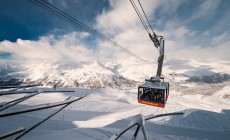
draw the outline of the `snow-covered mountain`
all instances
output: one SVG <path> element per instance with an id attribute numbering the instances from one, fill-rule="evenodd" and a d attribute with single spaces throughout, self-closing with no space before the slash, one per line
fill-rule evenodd
<path id="1" fill-rule="evenodd" d="M 230 136 L 230 125 L 229 80 L 229 62 L 223 62 L 204 63 L 191 60 L 172 60 L 164 64 L 163 73 L 166 79 L 170 81 L 170 93 L 165 108 L 159 108 L 138 103 L 136 85 L 153 75 L 156 70 L 156 63 L 145 64 L 134 59 L 131 59 L 122 61 L 106 63 L 104 64 L 97 61 L 89 64 L 73 65 L 65 65 L 56 63 L 50 64 L 30 64 L 17 66 L 8 64 L 1 67 L 2 81 L 4 82 L 8 81 L 12 78 L 17 78 L 18 82 L 22 82 L 42 84 L 46 86 L 52 86 L 55 82 L 61 87 L 69 87 L 73 86 L 86 88 L 109 87 L 123 89 L 135 87 L 134 89 L 122 90 L 108 88 L 106 89 L 58 88 L 58 90 L 73 90 L 76 92 L 63 92 L 41 93 L 12 107 L 8 110 L 15 110 L 28 106 L 32 106 L 40 104 L 51 103 L 64 100 L 70 96 L 77 97 L 88 95 L 79 101 L 72 104 L 68 107 L 51 118 L 46 122 L 23 137 L 23 139 L 28 140 L 52 139 L 59 140 L 67 139 L 70 140 L 80 139 L 85 140 L 106 140 L 119 131 L 128 125 L 135 115 L 140 114 L 144 116 L 161 114 L 173 112 L 183 111 L 185 115 L 158 118 L 145 122 L 147 135 L 150 140 L 157 139 L 167 140 L 171 139 L 182 140 L 186 139 L 191 140 L 196 140 L 207 139 L 214 140 L 219 139 L 224 140 L 228 140 Z M 47 116 L 50 112 L 57 109 L 53 108 L 4 118 L 0 118 L 0 133 L 3 134 L 21 126 L 28 128 Z M 0 103 L 9 102 L 27 95 L 23 94 L 15 94 L 11 96 L 1 96 Z M 131 139 L 136 129 L 131 129 L 121 137 L 124 139 Z M 30 89 L 21 89 L 18 91 L 43 90 L 54 90 L 46 87 L 34 87 Z M 141 132 L 136 138 L 140 140 L 144 139 Z M 207 79 L 203 80 L 203 77 L 208 77 L 210 82 L 206 82 Z M 193 80 L 194 77 L 201 78 L 198 80 Z M 226 76 L 227 74 L 227 78 L 221 79 Z"/>
<path id="2" fill-rule="evenodd" d="M 52 86 L 55 84 L 59 87 L 70 87 L 93 88 L 104 88 L 109 87 L 119 89 L 124 89 L 136 87 L 136 85 L 144 81 L 144 79 L 148 78 L 155 75 L 157 67 L 157 63 L 151 61 L 147 64 L 139 61 L 135 59 L 128 59 L 126 60 L 106 63 L 104 64 L 96 60 L 92 63 L 86 64 L 71 65 L 67 65 L 55 63 L 43 63 L 16 65 L 2 65 L 0 68 L 0 72 L 1 78 L 0 80 L 1 84 L 13 83 L 16 84 L 22 83 L 33 84 L 39 84 L 45 86 Z M 210 63 L 199 62 L 192 60 L 181 60 L 173 59 L 164 64 L 163 73 L 166 79 L 167 80 L 171 80 L 171 82 L 187 84 L 185 83 L 219 83 L 230 80 L 229 65 L 230 62 L 223 61 Z"/>
<path id="3" fill-rule="evenodd" d="M 187 61 L 189 60 L 181 60 L 173 59 L 169 61 L 169 67 L 167 67 L 167 71 L 169 71 L 169 73 L 175 80 L 182 81 L 205 83 L 211 84 L 212 83 L 219 83 L 230 80 L 230 76 L 229 67 L 230 62 L 226 61 L 206 62 L 200 62 L 193 60 Z"/>

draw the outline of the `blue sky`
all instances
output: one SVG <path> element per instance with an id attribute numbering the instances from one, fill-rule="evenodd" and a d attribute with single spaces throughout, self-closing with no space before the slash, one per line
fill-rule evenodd
<path id="1" fill-rule="evenodd" d="M 35 40 L 44 35 L 51 33 L 55 30 L 59 29 L 61 34 L 62 33 L 77 31 L 82 30 L 77 27 L 49 12 L 36 5 L 28 0 L 2 0 L 0 7 L 1 10 L 0 15 L 1 20 L 0 25 L 0 41 L 4 40 L 15 41 L 19 38 L 29 40 Z M 83 0 L 79 1 L 75 0 L 65 0 L 62 2 L 59 0 L 51 3 L 72 15 L 87 24 L 91 25 L 95 22 L 94 20 L 95 16 L 101 13 L 103 9 L 108 8 L 108 1 L 100 0 Z M 68 8 L 64 7 L 65 3 Z"/>
<path id="2" fill-rule="evenodd" d="M 124 58 L 116 50 L 89 34 L 84 30 L 53 14 L 32 3 L 28 0 L 2 0 L 0 6 L 1 11 L 0 16 L 1 20 L 0 25 L 0 58 L 29 59 L 43 59 L 43 58 L 31 50 L 42 53 L 42 48 L 37 44 L 44 43 L 50 51 L 53 51 L 52 57 L 44 57 L 44 59 L 53 59 L 57 60 L 63 58 L 58 56 L 67 56 L 71 59 L 76 59 L 77 52 L 71 56 L 68 54 L 63 54 L 63 52 L 71 52 L 76 49 L 77 50 L 85 49 L 85 56 L 93 55 L 92 59 L 98 58 L 100 55 L 101 59 L 108 58 Z M 174 0 L 170 1 L 166 0 L 141 0 L 144 7 L 154 29 L 158 33 L 163 35 L 168 43 L 168 58 L 181 57 L 186 53 L 188 58 L 209 60 L 217 59 L 230 60 L 230 58 L 227 53 L 229 50 L 230 31 L 229 24 L 230 19 L 229 0 Z M 130 50 L 144 58 L 151 59 L 151 55 L 157 56 L 157 51 L 152 49 L 152 44 L 133 9 L 129 0 L 46 0 L 79 20 L 94 28 L 99 32 L 109 37 Z M 28 57 L 23 54 L 26 53 L 35 54 Z M 29 49 L 24 46 L 29 46 L 34 49 Z M 20 53 L 21 49 L 25 50 Z M 80 56 L 85 59 L 84 55 Z M 23 48 L 15 47 L 20 46 Z"/>

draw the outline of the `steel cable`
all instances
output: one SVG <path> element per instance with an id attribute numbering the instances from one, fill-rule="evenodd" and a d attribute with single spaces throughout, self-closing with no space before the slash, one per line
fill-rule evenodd
<path id="1" fill-rule="evenodd" d="M 123 52 L 131 56 L 136 58 L 141 61 L 146 63 L 150 63 L 149 62 L 142 58 L 137 55 L 131 51 L 130 51 L 124 47 L 112 40 L 105 36 L 83 23 L 66 13 L 54 6 L 47 2 L 43 0 L 30 0 L 37 5 L 42 7 L 58 16 L 59 16 L 69 21 L 73 24 L 75 24 L 86 30 L 92 34 L 93 35 L 100 38 L 102 40 L 106 42 L 114 47 L 119 49 Z"/>

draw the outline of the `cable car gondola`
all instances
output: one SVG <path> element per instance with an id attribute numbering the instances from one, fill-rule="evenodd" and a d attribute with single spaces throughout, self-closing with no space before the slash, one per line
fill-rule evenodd
<path id="1" fill-rule="evenodd" d="M 158 58 L 158 65 L 156 77 L 151 77 L 150 79 L 146 79 L 144 84 L 138 86 L 138 102 L 144 104 L 160 107 L 164 108 L 169 94 L 169 82 L 164 82 L 164 77 L 161 77 L 163 63 L 164 57 L 164 39 L 162 36 L 158 36 L 155 34 L 153 35 L 149 34 L 150 38 L 154 43 L 155 46 L 160 48 L 160 55 Z"/>
<path id="2" fill-rule="evenodd" d="M 158 82 L 146 81 L 145 83 L 139 86 L 138 87 L 138 102 L 144 104 L 160 107 L 164 108 L 169 94 L 169 83 L 167 82 Z"/>
<path id="3" fill-rule="evenodd" d="M 158 36 L 153 30 L 147 17 L 141 4 L 139 0 L 138 1 L 138 2 L 143 13 L 143 14 L 140 13 L 139 9 L 135 3 L 134 0 L 130 0 L 131 3 L 138 16 L 141 21 L 154 45 L 158 50 L 159 47 L 159 54 L 160 54 L 158 58 L 158 65 L 156 77 L 151 77 L 150 79 L 146 79 L 144 84 L 138 86 L 138 96 L 137 94 L 138 102 L 140 103 L 150 105 L 164 108 L 169 94 L 169 82 L 164 82 L 164 78 L 162 77 L 161 76 L 163 63 L 164 57 L 164 40 L 163 36 Z M 144 19 L 142 15 L 144 15 L 145 17 L 145 19 Z M 147 24 L 146 22 L 147 20 Z"/>

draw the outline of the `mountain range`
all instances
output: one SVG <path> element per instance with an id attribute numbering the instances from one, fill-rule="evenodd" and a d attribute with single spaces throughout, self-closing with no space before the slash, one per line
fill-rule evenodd
<path id="1" fill-rule="evenodd" d="M 50 63 L 23 64 L 19 65 L 13 64 L 2 64 L 0 67 L 0 76 L 1 74 L 0 83 L 1 85 L 12 84 L 19 84 L 23 83 L 28 84 L 39 84 L 43 86 L 51 86 L 56 85 L 59 87 L 69 87 L 92 88 L 104 88 L 127 89 L 134 88 L 148 78 L 155 75 L 157 67 L 157 63 L 149 60 L 149 63 L 144 63 L 132 58 L 122 61 L 117 61 L 105 63 L 102 63 L 96 60 L 91 63 L 85 63 L 73 65 L 68 64 Z M 226 61 L 212 62 L 213 63 L 200 62 L 193 60 L 184 60 L 172 59 L 164 64 L 163 71 L 163 75 L 165 79 L 171 82 L 176 83 L 184 84 L 189 83 L 208 83 L 206 84 L 221 83 L 230 80 L 230 76 L 229 69 L 230 62 Z"/>

